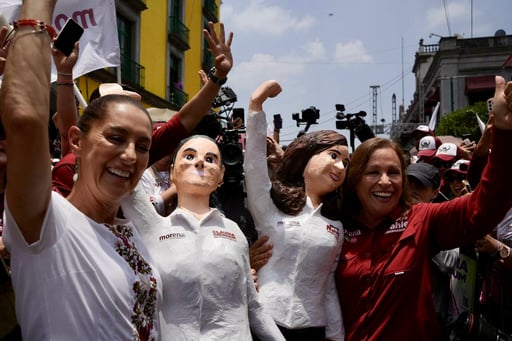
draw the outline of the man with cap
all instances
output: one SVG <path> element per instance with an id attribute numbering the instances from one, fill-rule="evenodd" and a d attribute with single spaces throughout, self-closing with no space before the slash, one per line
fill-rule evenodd
<path id="1" fill-rule="evenodd" d="M 418 143 L 422 137 L 427 136 L 435 136 L 434 131 L 430 130 L 430 128 L 426 125 L 419 125 L 413 130 L 411 134 L 411 138 L 413 143 L 416 147 L 418 150 Z"/>
<path id="2" fill-rule="evenodd" d="M 452 294 L 450 288 L 450 277 L 455 265 L 455 262 L 458 257 L 458 249 L 439 251 L 432 259 L 432 287 L 433 299 L 436 311 L 443 333 L 443 340 L 447 340 L 449 333 L 449 326 L 454 320 L 457 315 L 452 302 Z M 412 164 L 407 167 L 407 175 L 413 204 L 432 202 L 438 195 L 441 179 L 437 168 L 427 163 L 421 162 Z"/>
<path id="3" fill-rule="evenodd" d="M 438 138 L 430 135 L 426 135 L 420 139 L 418 145 L 417 149 L 418 151 L 417 155 L 418 157 L 418 161 L 422 162 L 426 162 L 432 164 L 432 159 L 435 155 L 438 148 L 443 142 Z"/>
<path id="4" fill-rule="evenodd" d="M 439 171 L 432 164 L 421 162 L 410 164 L 407 168 L 407 174 L 411 192 L 412 200 L 414 204 L 422 202 L 430 202 L 437 197 L 440 184 L 440 178 Z"/>
<path id="5" fill-rule="evenodd" d="M 438 148 L 432 160 L 434 165 L 439 171 L 442 178 L 445 171 L 452 167 L 453 163 L 462 157 L 462 153 L 457 145 L 453 143 L 442 143 Z"/>

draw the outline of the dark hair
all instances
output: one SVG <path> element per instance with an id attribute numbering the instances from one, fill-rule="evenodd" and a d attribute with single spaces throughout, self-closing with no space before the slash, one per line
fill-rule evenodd
<path id="1" fill-rule="evenodd" d="M 402 177 L 402 194 L 398 203 L 402 208 L 406 209 L 411 207 L 411 201 L 407 183 L 408 183 L 406 170 L 408 165 L 404 157 L 400 145 L 390 140 L 382 138 L 372 138 L 360 144 L 352 155 L 346 178 L 343 187 L 342 220 L 346 223 L 351 220 L 352 215 L 359 212 L 362 206 L 356 191 L 358 185 L 362 178 L 370 158 L 376 150 L 391 148 L 395 152 L 399 160 Z"/>
<path id="2" fill-rule="evenodd" d="M 173 165 L 177 156 L 178 151 L 179 151 L 184 144 L 193 139 L 199 138 L 203 138 L 208 140 L 211 141 L 216 144 L 220 152 L 220 149 L 217 143 L 214 139 L 209 136 L 200 134 L 195 134 L 182 139 L 174 150 L 171 160 L 171 165 Z M 220 166 L 223 167 L 222 159 L 219 160 Z M 222 157 L 220 153 L 219 152 L 219 157 L 222 158 Z"/>
<path id="3" fill-rule="evenodd" d="M 150 115 L 149 114 L 140 101 L 138 101 L 128 96 L 124 95 L 112 94 L 113 95 L 108 95 L 97 98 L 91 102 L 89 104 L 85 109 L 78 122 L 77 125 L 83 133 L 87 133 L 90 129 L 93 122 L 100 120 L 104 118 L 111 103 L 127 103 L 132 105 L 139 109 L 145 113 L 152 124 Z"/>
<path id="4" fill-rule="evenodd" d="M 283 157 L 275 172 L 272 183 L 271 194 L 272 199 L 277 208 L 286 214 L 295 215 L 299 213 L 303 208 L 306 202 L 305 185 L 303 175 L 306 166 L 311 157 L 333 146 L 338 145 L 347 146 L 347 141 L 344 136 L 332 130 L 320 130 L 322 131 L 313 132 L 300 136 L 290 143 L 284 152 Z M 337 201 L 337 197 L 336 193 L 332 193 L 325 196 L 325 200 L 323 200 L 322 214 L 327 217 L 334 217 L 337 213 L 331 208 L 337 204 L 328 205 L 327 202 L 333 202 Z"/>

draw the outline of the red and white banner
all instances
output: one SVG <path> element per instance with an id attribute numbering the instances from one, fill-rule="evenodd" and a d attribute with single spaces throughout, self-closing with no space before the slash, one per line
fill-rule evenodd
<path id="1" fill-rule="evenodd" d="M 73 74 L 75 78 L 98 69 L 106 67 L 118 67 L 120 64 L 120 57 L 115 5 L 114 0 L 66 0 L 64 1 L 57 1 L 52 24 L 59 33 L 66 20 L 71 17 L 84 28 L 84 33 L 80 40 L 80 53 L 78 61 L 73 70 Z M 21 0 L 0 0 L 0 11 L 9 23 L 18 19 L 19 12 L 21 4 Z M 52 80 L 56 80 L 56 72 L 54 66 L 52 66 Z"/>

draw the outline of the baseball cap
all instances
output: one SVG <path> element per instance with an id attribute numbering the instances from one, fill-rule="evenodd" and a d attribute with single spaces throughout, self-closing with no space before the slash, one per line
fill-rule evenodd
<path id="1" fill-rule="evenodd" d="M 438 147 L 436 152 L 434 158 L 437 158 L 443 161 L 452 161 L 459 157 L 460 155 L 458 149 L 458 147 L 453 143 L 443 143 Z"/>
<path id="2" fill-rule="evenodd" d="M 434 189 L 438 189 L 440 185 L 440 177 L 438 169 L 432 165 L 424 162 L 419 162 L 421 163 L 416 163 L 410 164 L 407 168 L 406 172 L 408 177 L 412 177 L 416 179 L 426 187 L 431 187 Z"/>
<path id="3" fill-rule="evenodd" d="M 440 139 L 436 137 L 434 137 L 430 135 L 425 135 L 427 136 L 422 137 L 419 142 L 418 145 L 418 157 L 429 157 L 429 158 L 434 156 L 437 150 L 437 149 L 442 143 Z"/>
<path id="4" fill-rule="evenodd" d="M 445 175 L 449 173 L 450 172 L 455 172 L 463 174 L 467 174 L 470 164 L 470 160 L 460 159 L 454 163 L 450 169 L 446 170 Z"/>
<path id="5" fill-rule="evenodd" d="M 434 136 L 434 132 L 432 130 L 431 131 L 427 125 L 419 125 L 412 131 L 411 135 L 414 137 L 422 137 L 427 135 Z"/>

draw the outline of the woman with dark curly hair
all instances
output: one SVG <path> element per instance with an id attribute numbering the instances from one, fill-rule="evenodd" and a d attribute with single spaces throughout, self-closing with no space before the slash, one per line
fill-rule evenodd
<path id="1" fill-rule="evenodd" d="M 266 155 L 266 120 L 262 105 L 267 98 L 276 96 L 282 90 L 276 81 L 267 81 L 260 85 L 252 94 L 249 106 L 245 166 L 248 206 L 260 236 L 265 235 L 273 246 L 272 256 L 258 272 L 258 283 L 261 300 L 265 308 L 269 310 L 287 340 L 343 340 L 342 321 L 334 281 L 334 271 L 342 243 L 343 229 L 337 214 L 337 192 L 344 180 L 349 156 L 346 138 L 334 131 L 324 130 L 306 134 L 298 138 L 287 147 L 271 181 L 268 174 Z"/>

